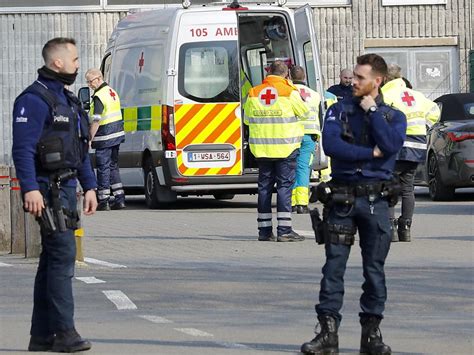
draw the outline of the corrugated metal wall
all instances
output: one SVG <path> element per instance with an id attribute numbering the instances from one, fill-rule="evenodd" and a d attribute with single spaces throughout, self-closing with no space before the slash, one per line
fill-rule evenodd
<path id="1" fill-rule="evenodd" d="M 342 68 L 354 66 L 356 57 L 364 52 L 364 40 L 371 39 L 458 37 L 460 72 L 459 80 L 461 91 L 468 91 L 469 82 L 468 55 L 473 41 L 472 0 L 450 0 L 447 5 L 405 6 L 381 7 L 381 0 L 352 0 L 352 6 L 331 8 L 319 7 L 314 9 L 316 32 L 318 36 L 326 87 L 339 82 L 339 73 Z M 42 45 L 49 39 L 58 36 L 72 36 L 78 41 L 81 66 L 77 84 L 71 88 L 76 92 L 78 87 L 85 85 L 83 72 L 91 67 L 98 67 L 108 38 L 119 18 L 123 16 L 124 12 L 100 12 L 102 13 L 40 14 L 0 14 L 0 38 L 2 49 L 0 64 L 1 71 L 0 76 L 0 128 L 1 132 L 0 151 L 0 164 L 10 162 L 11 138 L 11 113 L 13 101 L 18 94 L 36 78 L 36 70 L 42 65 L 41 54 Z"/>
<path id="2" fill-rule="evenodd" d="M 326 87 L 338 83 L 340 70 L 346 67 L 354 67 L 356 57 L 364 52 L 364 39 L 424 38 L 457 37 L 458 41 L 460 71 L 459 86 L 462 91 L 467 91 L 469 86 L 468 67 L 468 56 L 473 42 L 474 30 L 472 20 L 473 0 L 449 0 L 446 5 L 403 6 L 381 6 L 381 0 L 352 0 L 352 7 L 320 8 L 314 8 L 316 28 L 322 53 L 322 64 Z"/>
<path id="3" fill-rule="evenodd" d="M 124 13 L 116 12 L 106 13 L 74 13 L 66 14 L 62 13 L 50 14 L 0 14 L 0 40 L 2 52 L 0 59 L 0 132 L 1 137 L 0 146 L 0 164 L 10 164 L 12 139 L 11 134 L 11 115 L 14 99 L 24 89 L 36 79 L 37 75 L 36 70 L 43 65 L 41 54 L 42 47 L 50 38 L 62 36 L 76 38 L 80 59 L 80 69 L 77 81 L 71 88 L 75 93 L 79 87 L 85 86 L 84 72 L 89 68 L 100 66 L 100 61 L 104 52 L 107 41 L 115 25 Z"/>

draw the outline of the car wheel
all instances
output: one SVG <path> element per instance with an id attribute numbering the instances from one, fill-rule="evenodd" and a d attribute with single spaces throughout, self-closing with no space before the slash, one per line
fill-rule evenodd
<path id="1" fill-rule="evenodd" d="M 429 158 L 428 169 L 428 174 L 429 192 L 430 198 L 434 201 L 445 201 L 450 200 L 454 198 L 454 193 L 455 189 L 453 187 L 447 186 L 442 183 L 440 174 L 439 167 L 435 154 L 431 153 Z"/>
<path id="2" fill-rule="evenodd" d="M 213 194 L 214 198 L 217 200 L 230 200 L 234 198 L 235 196 L 235 194 L 230 194 L 220 193 L 218 194 Z"/>
<path id="3" fill-rule="evenodd" d="M 146 160 L 144 168 L 144 180 L 145 200 L 148 207 L 152 209 L 156 209 L 165 207 L 165 203 L 172 203 L 176 201 L 177 197 L 176 193 L 172 191 L 167 187 L 159 185 L 158 176 L 157 178 L 156 172 L 151 159 L 150 158 Z"/>

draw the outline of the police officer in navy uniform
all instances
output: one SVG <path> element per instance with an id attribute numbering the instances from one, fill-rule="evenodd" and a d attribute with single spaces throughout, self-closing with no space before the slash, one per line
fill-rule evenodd
<path id="1" fill-rule="evenodd" d="M 120 176 L 118 163 L 119 149 L 120 145 L 125 139 L 124 129 L 119 96 L 103 79 L 102 73 L 99 69 L 93 68 L 87 71 L 85 75 L 88 84 L 94 91 L 92 98 L 91 108 L 89 113 L 92 121 L 90 129 L 91 143 L 91 147 L 95 149 L 97 171 L 98 191 L 98 210 L 121 209 L 125 208 L 125 196 Z"/>
<path id="2" fill-rule="evenodd" d="M 343 69 L 340 73 L 340 83 L 332 86 L 327 89 L 327 91 L 335 95 L 336 95 L 338 101 L 342 101 L 351 100 L 353 95 L 353 87 L 352 83 L 353 79 L 353 75 L 352 70 L 348 69 Z"/>
<path id="3" fill-rule="evenodd" d="M 97 205 L 95 190 L 97 186 L 88 155 L 88 122 L 87 115 L 81 108 L 78 99 L 65 87 L 74 83 L 79 67 L 77 48 L 73 39 L 67 38 L 54 38 L 46 43 L 42 51 L 45 65 L 38 70 L 39 75 L 36 81 L 21 93 L 15 101 L 13 112 L 13 157 L 24 201 L 24 209 L 40 220 L 42 249 L 34 285 L 34 303 L 28 351 L 76 352 L 91 349 L 91 344 L 77 333 L 74 322 L 74 304 L 72 290 L 72 279 L 74 272 L 76 249 L 74 230 L 77 226 L 76 186 L 78 177 L 84 192 L 84 215 L 90 215 L 95 212 Z M 47 227 L 43 220 L 51 220 L 55 227 Z M 47 219 L 50 206 L 54 207 L 52 217 Z"/>
<path id="4" fill-rule="evenodd" d="M 342 317 L 340 312 L 343 304 L 345 268 L 357 230 L 359 234 L 359 243 L 362 253 L 364 282 L 362 286 L 363 293 L 360 298 L 361 313 L 359 313 L 362 330 L 360 353 L 369 354 L 391 354 L 391 348 L 383 342 L 379 327 L 382 317 L 387 296 L 384 268 L 385 260 L 388 254 L 391 240 L 388 193 L 392 190 L 392 179 L 396 156 L 405 139 L 406 119 L 403 113 L 384 104 L 378 90 L 387 73 L 387 66 L 383 58 L 375 54 L 366 54 L 357 58 L 357 64 L 354 70 L 354 96 L 352 100 L 335 104 L 326 113 L 322 140 L 325 153 L 331 157 L 332 169 L 332 178 L 327 190 L 331 191 L 325 204 L 328 208 L 325 241 L 326 261 L 322 270 L 323 276 L 320 287 L 319 302 L 315 307 L 321 329 L 314 339 L 302 345 L 301 351 L 305 354 L 325 354 L 338 352 L 338 330 Z"/>

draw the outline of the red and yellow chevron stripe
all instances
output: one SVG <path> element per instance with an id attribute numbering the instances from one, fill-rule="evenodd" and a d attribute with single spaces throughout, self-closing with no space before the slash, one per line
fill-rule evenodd
<path id="1" fill-rule="evenodd" d="M 175 114 L 174 118 L 175 122 L 177 159 L 178 169 L 181 174 L 185 176 L 242 175 L 242 150 L 241 152 L 242 138 L 241 119 L 234 114 L 240 103 L 221 104 L 207 103 L 205 104 L 184 104 L 175 106 Z M 231 144 L 235 147 L 237 154 L 236 160 L 234 165 L 230 167 L 192 168 L 185 166 L 183 159 L 183 149 L 190 144 L 205 144 L 219 143 L 226 143 Z"/>

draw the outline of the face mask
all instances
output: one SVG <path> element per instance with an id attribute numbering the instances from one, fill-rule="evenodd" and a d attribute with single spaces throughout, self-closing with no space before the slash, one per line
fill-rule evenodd
<path id="1" fill-rule="evenodd" d="M 59 81 L 65 85 L 71 85 L 75 82 L 78 72 L 76 71 L 77 72 L 71 74 L 61 73 L 56 72 L 50 69 L 45 66 L 41 67 L 43 68 L 38 69 L 38 73 L 43 76 L 49 79 L 57 80 Z"/>

